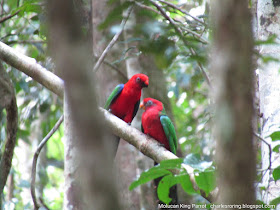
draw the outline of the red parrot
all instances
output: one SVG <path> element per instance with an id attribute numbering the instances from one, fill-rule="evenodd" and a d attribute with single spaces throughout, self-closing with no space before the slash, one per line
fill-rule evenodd
<path id="1" fill-rule="evenodd" d="M 176 154 L 177 146 L 177 139 L 174 126 L 170 119 L 166 114 L 163 104 L 159 101 L 155 99 L 151 98 L 145 98 L 139 107 L 145 110 L 142 116 L 142 131 L 146 134 L 152 137 L 156 140 L 158 141 L 165 146 L 165 148 L 175 154 Z"/>
<path id="2" fill-rule="evenodd" d="M 145 110 L 142 116 L 142 132 L 152 137 L 159 142 L 164 145 L 165 148 L 175 154 L 177 149 L 177 139 L 174 126 L 169 117 L 167 116 L 162 102 L 152 98 L 145 98 L 139 107 Z M 170 187 L 169 197 L 173 199 L 170 204 L 178 204 L 177 189 L 177 185 Z M 161 181 L 161 177 L 154 180 L 155 187 L 156 185 L 156 189 Z M 158 200 L 158 204 L 164 204 L 164 203 Z M 155 161 L 155 165 L 157 164 Z"/>
<path id="3" fill-rule="evenodd" d="M 108 98 L 104 108 L 130 125 L 139 108 L 141 93 L 142 88 L 144 87 L 148 87 L 149 83 L 149 77 L 144 74 L 136 74 L 130 78 L 126 84 L 118 84 Z M 119 141 L 119 137 L 117 140 L 116 152 L 117 150 L 118 145 Z"/>

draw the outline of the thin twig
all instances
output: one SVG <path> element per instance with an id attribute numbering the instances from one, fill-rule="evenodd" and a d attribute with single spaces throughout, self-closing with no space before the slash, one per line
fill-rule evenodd
<path id="1" fill-rule="evenodd" d="M 162 8 L 162 7 L 152 0 L 149 0 L 160 12 L 164 18 L 166 18 L 168 20 L 175 30 L 179 35 L 185 45 L 185 46 L 189 48 L 192 55 L 195 56 L 197 55 L 193 48 L 189 47 L 189 43 L 188 42 L 185 38 L 181 29 L 178 27 L 177 26 L 173 19 L 166 14 L 166 13 Z M 205 71 L 202 65 L 198 60 L 197 62 L 199 67 L 203 75 L 206 80 L 206 81 L 210 88 L 212 88 L 212 86 L 210 80 Z"/>
<path id="2" fill-rule="evenodd" d="M 136 1 L 135 0 L 135 4 L 141 8 L 152 11 L 160 15 L 161 15 L 161 13 L 151 7 L 147 6 Z"/>
<path id="3" fill-rule="evenodd" d="M 40 142 L 39 146 L 38 146 L 33 158 L 32 168 L 31 181 L 31 194 L 34 205 L 34 209 L 39 209 L 40 206 L 39 205 L 36 196 L 35 188 L 36 176 L 36 170 L 37 160 L 40 153 L 40 152 L 45 145 L 49 139 L 55 132 L 59 127 L 63 121 L 64 119 L 64 115 L 62 115 L 59 119 L 55 125 L 42 141 Z"/>
<path id="4" fill-rule="evenodd" d="M 4 12 L 4 0 L 1 0 L 1 10 L 0 14 L 1 16 Z"/>
<path id="5" fill-rule="evenodd" d="M 193 35 L 200 41 L 204 44 L 209 44 L 209 42 L 203 38 L 201 37 L 203 36 L 191 30 L 184 26 L 184 30 L 189 33 Z M 184 24 L 183 23 L 179 21 L 180 24 Z M 175 21 L 174 23 L 176 24 Z"/>
<path id="6" fill-rule="evenodd" d="M 116 71 L 122 76 L 125 81 L 129 80 L 128 79 L 126 75 L 118 68 L 113 64 L 107 60 L 105 59 L 103 60 L 104 64 L 108 65 L 108 66 Z M 96 58 L 97 58 L 97 56 L 93 56 Z"/>
<path id="7" fill-rule="evenodd" d="M 42 44 L 46 43 L 46 41 L 40 40 L 18 40 L 16 41 L 10 41 L 4 42 L 8 45 L 21 44 L 35 45 L 38 44 Z"/>
<path id="8" fill-rule="evenodd" d="M 173 4 L 169 2 L 167 2 L 163 0 L 156 0 L 167 5 L 170 7 L 180 11 L 181 12 L 186 15 L 192 18 L 198 22 L 204 25 L 205 26 L 207 26 L 207 24 L 199 19 L 199 18 L 196 17 L 191 15 L 191 14 L 182 9 L 176 5 Z"/>
<path id="9" fill-rule="evenodd" d="M 263 138 L 258 134 L 256 132 L 252 133 L 260 140 L 268 146 L 269 150 L 269 165 L 266 170 L 270 170 L 271 168 L 272 162 L 271 164 L 272 149 L 270 144 Z"/>
<path id="10" fill-rule="evenodd" d="M 41 206 L 44 207 L 45 210 L 50 210 L 50 209 L 44 202 L 43 198 L 41 197 L 39 197 L 39 201 Z"/>
<path id="11" fill-rule="evenodd" d="M 19 9 L 18 11 L 17 11 L 14 13 L 10 15 L 4 17 L 0 19 L 0 23 L 2 23 L 11 18 L 18 14 L 20 11 Z"/>
<path id="12" fill-rule="evenodd" d="M 260 140 L 268 146 L 269 150 L 269 166 L 265 169 L 259 170 L 261 171 L 258 171 L 263 173 L 262 176 L 261 181 L 265 175 L 271 168 L 272 162 L 271 164 L 272 149 L 270 144 L 263 138 L 258 134 L 256 132 L 252 133 Z"/>
<path id="13" fill-rule="evenodd" d="M 127 76 L 119 69 L 114 65 L 109 62 L 110 61 L 104 60 L 104 63 L 109 66 L 113 69 L 117 71 L 125 80 L 128 80 Z"/>
<path id="14" fill-rule="evenodd" d="M 131 12 L 132 12 L 133 6 L 132 6 L 128 9 L 128 13 L 126 18 L 122 20 L 121 25 L 120 23 L 121 30 L 117 33 L 115 35 L 111 41 L 102 53 L 98 60 L 93 69 L 93 72 L 96 72 L 99 68 L 103 61 L 104 61 L 105 57 L 109 51 L 111 49 L 118 39 L 123 31 L 126 23 L 129 17 Z"/>

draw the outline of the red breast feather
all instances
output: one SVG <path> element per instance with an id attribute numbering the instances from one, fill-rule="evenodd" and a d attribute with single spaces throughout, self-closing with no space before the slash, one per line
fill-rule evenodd
<path id="1" fill-rule="evenodd" d="M 165 146 L 166 149 L 170 150 L 169 143 L 167 138 L 165 134 L 162 126 L 160 121 L 159 110 L 155 107 L 151 107 L 144 112 L 142 116 L 142 124 L 144 131 L 144 133 L 152 137 L 158 141 Z"/>
<path id="2" fill-rule="evenodd" d="M 116 115 L 118 117 L 128 123 L 131 123 L 133 119 L 133 115 L 135 104 L 140 100 L 141 94 L 141 90 L 143 87 L 147 87 L 149 83 L 149 79 L 146 75 L 142 74 L 135 74 L 124 86 L 123 90 L 122 91 L 116 100 L 112 103 L 110 107 L 112 114 Z"/>

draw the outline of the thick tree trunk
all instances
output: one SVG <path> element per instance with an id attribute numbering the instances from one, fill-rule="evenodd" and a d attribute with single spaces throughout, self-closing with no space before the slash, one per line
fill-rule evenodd
<path id="1" fill-rule="evenodd" d="M 12 166 L 12 161 L 17 138 L 16 133 L 17 135 L 18 121 L 18 113 L 17 106 L 16 97 L 13 85 L 10 79 L 1 62 L 0 63 L 0 108 L 0 113 L 5 107 L 6 111 L 6 116 L 7 120 L 6 127 L 6 133 L 7 139 L 6 137 L 5 145 L 1 153 L 0 162 L 0 208 L 2 208 L 2 203 L 3 191 Z"/>
<path id="2" fill-rule="evenodd" d="M 279 105 L 280 91 L 280 76 L 279 72 L 280 66 L 279 62 L 270 62 L 266 64 L 262 63 L 261 59 L 259 59 L 259 89 L 261 122 L 261 135 L 272 148 L 278 143 L 276 142 L 272 142 L 268 136 L 274 132 L 279 131 L 280 117 Z M 274 34 L 278 37 L 280 36 L 279 24 L 280 14 L 280 8 L 279 1 L 267 0 L 258 0 L 257 7 L 257 19 L 258 27 L 256 31 L 258 39 L 265 40 L 270 36 Z M 271 168 L 277 168 L 280 164 L 280 158 L 279 153 L 274 152 L 270 155 L 268 146 L 262 141 L 262 159 L 263 179 L 261 185 L 267 189 L 262 192 L 262 198 L 265 203 L 269 203 L 273 198 L 279 197 L 280 193 L 279 183 L 275 182 L 272 177 L 272 172 Z M 259 49 L 261 56 L 271 56 L 280 60 L 280 49 L 279 44 L 263 45 Z"/>
<path id="3" fill-rule="evenodd" d="M 162 69 L 159 69 L 156 64 L 152 55 L 142 54 L 137 57 L 133 57 L 126 60 L 127 73 L 129 78 L 135 74 L 139 73 L 143 73 L 149 76 L 149 87 L 142 92 L 142 99 L 147 97 L 151 97 L 161 101 L 164 105 L 167 112 L 171 119 L 173 118 L 171 109 L 171 105 L 168 97 L 167 96 L 167 89 L 166 85 L 165 76 Z M 157 198 L 154 183 L 148 183 L 140 186 L 140 203 L 142 209 L 153 209 L 157 206 L 156 201 Z M 141 153 L 136 150 L 132 148 L 130 150 L 130 154 L 135 157 L 134 160 L 137 164 L 138 170 L 139 175 L 144 171 L 154 166 L 154 161 L 148 158 Z M 138 26 L 146 23 L 150 19 L 137 16 L 137 12 L 131 14 L 128 25 Z M 138 113 L 133 121 L 132 125 L 141 131 L 141 117 L 144 110 L 139 110 Z M 125 37 L 125 40 L 129 40 L 135 36 L 130 29 L 124 33 Z M 125 48 L 128 49 L 132 46 L 135 46 L 135 43 L 129 44 L 126 42 Z M 136 12 L 137 8 L 134 9 Z M 131 147 L 130 145 L 126 147 Z"/>
<path id="4" fill-rule="evenodd" d="M 128 125 L 123 121 L 108 112 L 100 107 L 99 110 L 102 114 L 102 118 L 98 118 L 98 120 L 105 119 L 106 125 L 110 130 L 114 134 L 119 136 L 128 142 L 135 147 L 145 155 L 157 162 L 160 162 L 164 160 L 176 159 L 178 157 L 161 146 L 159 146 L 158 142 L 151 138 L 145 135 L 138 130 Z M 18 70 L 22 71 L 29 75 L 33 78 L 36 73 L 36 78 L 40 78 L 38 80 L 42 85 L 47 84 L 54 85 L 49 89 L 60 96 L 64 96 L 64 82 L 59 78 L 55 75 L 49 71 L 47 71 L 41 66 L 37 63 L 34 63 L 30 58 L 19 53 L 14 50 L 8 46 L 1 42 L 0 43 L 0 58 L 4 60 L 12 66 L 17 66 Z M 193 169 L 191 166 L 183 165 L 183 166 L 187 171 L 190 175 L 191 181 L 195 189 L 199 189 L 195 182 L 194 177 Z M 215 192 L 208 196 L 212 198 L 217 197 Z M 28 69 L 27 66 L 33 67 Z M 43 76 L 47 74 L 47 78 Z"/>
<path id="5" fill-rule="evenodd" d="M 248 1 L 242 0 L 224 0 L 222 1 L 216 0 L 213 6 L 213 16 L 214 20 L 213 24 L 213 38 L 214 40 L 212 58 L 212 68 L 215 87 L 214 92 L 214 96 L 216 104 L 216 114 L 215 123 L 217 143 L 217 149 L 216 153 L 218 173 L 219 203 L 226 204 L 253 204 L 255 200 L 254 179 L 255 181 L 255 155 L 253 147 L 253 132 L 252 127 L 253 113 L 253 99 L 252 95 L 253 89 L 253 74 L 252 63 L 253 41 L 250 12 L 248 9 Z"/>
<path id="6" fill-rule="evenodd" d="M 117 150 L 117 154 L 115 158 L 114 165 L 115 175 L 114 177 L 117 182 L 118 197 L 122 201 L 122 205 L 123 209 L 132 210 L 139 210 L 139 193 L 136 191 L 129 191 L 129 186 L 136 176 L 136 172 L 135 155 L 131 153 L 133 147 L 127 143 L 121 140 L 119 145 L 116 144 L 116 138 L 112 137 L 110 144 L 115 145 Z M 110 42 L 109 29 L 103 30 L 98 30 L 98 26 L 104 21 L 111 7 L 108 7 L 108 1 L 92 0 L 92 6 L 93 40 L 93 47 L 96 59 L 100 56 L 108 43 Z M 99 105 L 103 107 L 108 97 L 117 85 L 123 83 L 128 82 L 119 73 L 104 63 L 99 67 L 98 71 L 93 73 L 98 79 L 97 84 L 97 91 L 99 99 Z M 122 44 L 120 45 L 116 44 L 110 51 L 104 60 L 111 62 L 118 59 L 124 49 Z M 122 61 L 118 66 L 122 72 L 126 75 L 125 66 Z M 117 0 L 114 4 L 118 4 Z"/>
<path id="7" fill-rule="evenodd" d="M 65 112 L 65 190 L 64 209 L 120 209 L 118 204 L 117 195 L 112 177 L 112 163 L 107 146 L 110 142 L 106 142 L 105 134 L 104 127 L 100 113 L 98 112 L 94 88 L 94 82 L 91 76 L 92 67 L 89 64 L 91 52 L 88 42 L 84 41 L 79 20 L 76 16 L 72 1 L 62 0 L 58 1 L 51 1 L 49 4 L 49 14 L 51 30 L 51 40 L 54 48 L 57 68 L 61 69 L 61 74 L 65 83 L 65 98 L 64 102 Z"/>

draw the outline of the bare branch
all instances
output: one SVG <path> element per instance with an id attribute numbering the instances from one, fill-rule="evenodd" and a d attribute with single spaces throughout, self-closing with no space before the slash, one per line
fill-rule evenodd
<path id="1" fill-rule="evenodd" d="M 177 26 L 173 19 L 167 15 L 165 11 L 162 8 L 162 7 L 152 0 L 149 0 L 160 12 L 164 18 L 166 18 L 168 20 L 175 30 L 179 35 L 185 45 L 185 46 L 189 48 L 192 55 L 195 56 L 197 55 L 195 51 L 190 46 L 188 42 L 185 38 L 181 29 L 182 28 L 177 27 Z M 201 63 L 199 62 L 197 62 L 200 69 L 206 81 L 210 88 L 212 88 L 212 86 L 210 80 L 205 71 Z"/>
<path id="2" fill-rule="evenodd" d="M 40 152 L 45 145 L 49 139 L 55 132 L 59 127 L 63 121 L 64 120 L 64 116 L 62 115 L 59 119 L 55 125 L 42 141 L 40 143 L 36 150 L 35 154 L 34 154 L 32 166 L 31 183 L 31 194 L 35 209 L 39 209 L 40 206 L 39 205 L 36 196 L 35 188 L 36 176 L 36 170 L 37 160 L 40 153 Z"/>
<path id="3" fill-rule="evenodd" d="M 195 36 L 198 40 L 204 44 L 209 44 L 209 42 L 203 38 L 202 39 L 202 35 L 195 32 L 189 29 L 184 25 L 183 28 L 186 32 L 191 34 Z M 177 24 L 174 22 L 177 26 L 179 24 Z M 181 21 L 180 24 L 183 24 Z"/>
<path id="4" fill-rule="evenodd" d="M 19 10 L 17 11 L 16 12 L 12 14 L 1 18 L 0 20 L 0 24 L 6 21 L 7 20 L 8 20 L 16 15 L 21 11 Z"/>
<path id="5" fill-rule="evenodd" d="M 149 1 L 159 10 L 163 17 L 169 21 L 173 26 L 175 28 L 175 32 L 176 30 L 180 35 L 183 40 L 184 35 L 183 37 L 183 32 L 177 25 L 173 19 L 166 14 L 166 13 L 160 5 L 151 0 Z M 200 34 L 198 34 L 195 32 L 185 27 L 184 26 L 184 30 L 193 35 L 200 41 L 205 44 L 209 44 L 207 40 L 203 39 Z"/>
<path id="6" fill-rule="evenodd" d="M 260 140 L 268 146 L 269 150 L 269 165 L 266 170 L 270 170 L 271 168 L 272 162 L 271 161 L 272 153 L 272 149 L 270 144 L 263 138 L 258 134 L 255 132 L 254 131 L 254 135 Z"/>
<path id="7" fill-rule="evenodd" d="M 163 0 L 158 0 L 158 1 L 167 5 L 170 7 L 180 11 L 181 12 L 186 15 L 192 18 L 196 21 L 200 23 L 205 26 L 207 26 L 207 24 L 199 19 L 199 18 L 196 17 L 191 15 L 191 14 L 182 9 L 176 5 L 173 4 L 169 2 L 167 2 Z"/>
<path id="8" fill-rule="evenodd" d="M 14 40 L 16 41 L 12 41 L 4 42 L 8 45 L 17 44 L 34 44 L 32 45 L 37 44 L 42 44 L 46 43 L 46 41 L 40 40 Z"/>
<path id="9" fill-rule="evenodd" d="M 177 156 L 166 149 L 160 145 L 157 141 L 141 132 L 135 128 L 131 127 L 126 123 L 102 108 L 99 109 L 104 117 L 106 125 L 111 129 L 113 133 L 126 141 L 135 147 L 141 152 L 152 159 L 156 162 L 160 163 L 161 161 L 170 159 L 174 159 L 178 158 Z M 195 182 L 194 173 L 194 169 L 186 164 L 181 164 L 190 176 L 191 181 L 193 185 L 194 189 L 198 190 L 199 189 Z M 209 194 L 211 195 L 206 196 L 205 192 L 201 191 L 201 195 L 206 199 L 211 202 L 216 198 L 217 192 L 216 190 Z"/>
<path id="10" fill-rule="evenodd" d="M 135 0 L 135 4 L 141 8 L 152 11 L 158 14 L 159 15 L 161 15 L 161 13 L 151 7 L 148 6 L 140 3 L 136 1 Z"/>
<path id="11" fill-rule="evenodd" d="M 120 25 L 121 29 L 118 33 L 117 32 L 111 41 L 102 53 L 95 65 L 93 69 L 93 72 L 96 72 L 99 68 L 105 58 L 105 57 L 109 51 L 114 45 L 120 36 L 124 29 L 126 23 L 132 11 L 133 7 L 132 5 L 128 10 L 128 12 L 127 17 L 123 20 L 122 21 Z"/>
<path id="12" fill-rule="evenodd" d="M 151 158 L 155 161 L 159 163 L 163 160 L 172 159 L 178 158 L 178 157 L 163 147 L 159 145 L 157 141 L 147 136 L 138 130 L 128 125 L 123 121 L 115 116 L 111 114 L 102 108 L 99 108 L 104 117 L 106 123 L 110 128 L 114 134 L 120 137 L 126 141 L 134 146 L 145 155 Z M 61 82 L 61 79 L 57 80 L 51 77 L 58 77 L 50 72 L 49 77 L 45 78 L 45 77 L 41 75 L 43 67 L 38 64 L 33 68 L 35 75 L 40 75 L 41 80 L 38 80 L 39 83 L 46 83 L 46 80 L 50 80 L 54 82 L 50 84 L 55 86 L 49 88 L 49 89 L 60 96 L 63 96 L 63 86 Z M 25 65 L 20 65 L 22 61 L 22 57 L 20 54 L 13 51 L 19 59 L 20 61 L 18 65 L 17 64 L 18 70 L 25 72 Z M 193 170 L 190 166 L 184 165 L 188 173 L 193 174 Z M 29 65 L 31 64 L 28 62 L 34 62 L 31 59 L 27 57 L 23 60 Z M 195 185 L 195 181 L 193 176 L 192 180 L 194 188 L 197 189 L 197 185 Z M 214 194 L 211 194 L 206 198 L 210 200 L 210 196 L 215 197 L 215 191 Z M 9 61 L 9 65 L 15 66 L 10 59 Z M 0 59 L 2 55 L 0 50 Z M 0 43 L 0 48 L 1 50 L 1 41 Z M 3 51 L 9 47 L 7 46 Z M 55 87 L 62 87 L 60 88 L 53 88 Z"/>
<path id="13" fill-rule="evenodd" d="M 63 80 L 37 63 L 35 59 L 26 56 L 17 52 L 12 48 L 8 46 L 2 42 L 0 42 L 0 58 L 8 64 L 19 70 L 23 72 L 44 86 L 48 89 L 57 94 L 58 96 L 63 97 L 63 91 L 64 87 Z"/>
<path id="14" fill-rule="evenodd" d="M 110 61 L 104 60 L 104 63 L 119 73 L 123 78 L 124 79 L 127 81 L 128 79 L 128 77 L 119 69 L 114 65 L 109 62 Z"/>
<path id="15" fill-rule="evenodd" d="M 119 73 L 123 78 L 123 79 L 127 81 L 128 79 L 126 75 L 118 68 L 113 64 L 108 61 L 109 60 L 104 59 L 104 61 L 103 62 L 110 67 Z"/>

